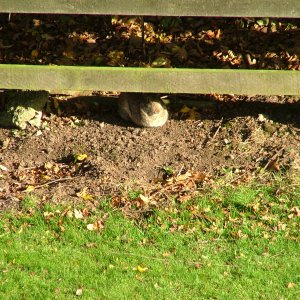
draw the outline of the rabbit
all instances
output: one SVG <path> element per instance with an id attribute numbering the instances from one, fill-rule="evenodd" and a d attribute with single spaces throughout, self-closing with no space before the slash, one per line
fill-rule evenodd
<path id="1" fill-rule="evenodd" d="M 168 119 L 168 111 L 163 102 L 157 94 L 130 93 L 122 93 L 119 98 L 118 102 L 118 106 L 119 114 L 124 120 L 130 120 L 137 125 L 143 127 L 158 127 L 164 125 Z"/>

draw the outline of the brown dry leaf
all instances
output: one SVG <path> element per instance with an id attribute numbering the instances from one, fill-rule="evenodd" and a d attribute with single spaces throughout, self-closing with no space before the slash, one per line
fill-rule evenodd
<path id="1" fill-rule="evenodd" d="M 141 194 L 140 194 L 138 198 L 137 199 L 141 205 L 145 205 L 149 203 L 149 198 L 148 197 Z"/>
<path id="2" fill-rule="evenodd" d="M 169 59 L 163 56 L 161 56 L 159 57 L 152 62 L 152 67 L 157 67 L 155 68 L 164 67 L 168 68 L 171 67 L 171 63 Z"/>
<path id="3" fill-rule="evenodd" d="M 215 32 L 211 30 L 210 30 L 206 31 L 206 33 L 207 37 L 212 38 L 216 37 L 215 36 Z"/>
<path id="4" fill-rule="evenodd" d="M 270 162 L 268 166 L 268 169 L 274 171 L 280 171 L 280 167 L 277 160 L 274 160 Z"/>
<path id="5" fill-rule="evenodd" d="M 33 58 L 37 58 L 39 54 L 38 50 L 35 49 L 31 51 L 31 55 Z"/>
<path id="6" fill-rule="evenodd" d="M 99 231 L 103 229 L 104 227 L 104 222 L 101 220 L 96 220 L 95 222 L 87 225 L 87 229 L 91 231 Z"/>
<path id="7" fill-rule="evenodd" d="M 293 282 L 289 282 L 287 286 L 289 288 L 293 288 L 297 285 Z"/>
<path id="8" fill-rule="evenodd" d="M 287 224 L 280 222 L 278 222 L 277 229 L 279 231 L 285 231 L 287 226 Z"/>
<path id="9" fill-rule="evenodd" d="M 184 181 L 191 177 L 193 175 L 189 172 L 186 172 L 186 173 L 178 175 L 176 178 L 176 180 L 177 182 L 182 181 Z"/>
<path id="10" fill-rule="evenodd" d="M 89 210 L 87 209 L 89 208 L 84 208 L 82 211 L 82 213 L 84 217 L 88 217 L 90 214 Z"/>
<path id="11" fill-rule="evenodd" d="M 193 179 L 195 183 L 201 183 L 205 181 L 207 177 L 206 175 L 200 172 L 194 172 L 193 171 L 192 176 L 191 178 Z"/>
<path id="12" fill-rule="evenodd" d="M 70 211 L 71 207 L 69 205 L 61 214 L 60 210 L 56 210 L 56 212 L 58 215 L 59 213 L 61 217 L 64 218 L 67 216 L 69 211 Z"/>
<path id="13" fill-rule="evenodd" d="M 195 262 L 194 265 L 195 269 L 200 269 L 202 267 L 201 263 L 197 262 Z"/>
<path id="14" fill-rule="evenodd" d="M 293 207 L 292 206 L 291 211 L 294 215 L 296 217 L 300 217 L 300 208 L 298 207 Z"/>
<path id="15" fill-rule="evenodd" d="M 121 207 L 123 203 L 124 204 L 126 202 L 126 198 L 121 196 L 114 196 L 112 199 L 112 203 L 113 207 Z"/>
<path id="16" fill-rule="evenodd" d="M 95 222 L 87 225 L 87 229 L 91 231 L 99 231 L 103 229 L 104 227 L 105 221 L 108 217 L 108 214 L 106 214 L 99 220 L 93 221 Z"/>
<path id="17" fill-rule="evenodd" d="M 89 44 L 96 44 L 96 40 L 97 39 L 93 38 L 89 37 L 91 38 L 86 39 L 86 42 Z"/>
<path id="18" fill-rule="evenodd" d="M 181 195 L 178 197 L 178 201 L 181 203 L 184 203 L 190 200 L 191 199 L 191 195 Z"/>
<path id="19" fill-rule="evenodd" d="M 221 37 L 221 33 L 222 35 L 221 29 L 217 29 L 219 30 L 216 30 L 215 34 L 215 38 L 218 39 L 222 38 Z"/>

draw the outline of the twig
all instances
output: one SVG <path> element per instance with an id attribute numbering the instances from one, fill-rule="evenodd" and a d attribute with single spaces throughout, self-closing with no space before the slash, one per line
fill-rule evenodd
<path id="1" fill-rule="evenodd" d="M 178 172 L 176 177 L 179 177 L 177 176 L 181 175 L 182 170 L 184 169 L 184 165 L 183 164 Z"/>
<path id="2" fill-rule="evenodd" d="M 21 169 L 17 169 L 17 171 L 23 171 L 32 170 L 38 168 L 35 166 L 31 166 L 33 167 L 26 167 Z"/>
<path id="3" fill-rule="evenodd" d="M 34 186 L 34 189 L 42 188 L 42 187 L 53 184 L 59 182 L 61 182 L 75 179 L 75 177 L 68 177 L 64 178 L 61 178 L 54 180 L 48 182 L 43 184 Z"/>
<path id="4" fill-rule="evenodd" d="M 216 130 L 210 141 L 214 140 L 214 139 L 217 135 L 221 128 L 223 121 L 223 117 L 222 117 Z"/>
<path id="5" fill-rule="evenodd" d="M 262 170 L 265 171 L 268 167 L 274 160 L 276 157 L 277 159 L 277 157 L 282 150 L 284 150 L 284 148 L 280 148 L 268 161 L 266 165 L 264 166 Z"/>

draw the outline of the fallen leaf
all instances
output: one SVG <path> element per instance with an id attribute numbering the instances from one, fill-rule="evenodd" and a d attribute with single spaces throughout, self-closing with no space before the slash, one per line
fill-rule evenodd
<path id="1" fill-rule="evenodd" d="M 171 63 L 169 59 L 165 57 L 161 56 L 159 57 L 152 62 L 152 67 L 170 67 L 171 65 Z"/>
<path id="2" fill-rule="evenodd" d="M 2 149 L 6 149 L 9 145 L 10 141 L 10 139 L 9 138 L 5 139 L 2 143 Z"/>
<path id="3" fill-rule="evenodd" d="M 8 168 L 3 165 L 0 165 L 0 170 L 3 171 L 8 171 Z"/>
<path id="4" fill-rule="evenodd" d="M 74 209 L 74 215 L 76 219 L 82 219 L 83 217 L 83 213 L 80 211 L 76 209 Z"/>
<path id="5" fill-rule="evenodd" d="M 143 267 L 139 265 L 135 268 L 133 269 L 141 273 L 143 273 L 149 270 L 148 269 L 147 267 Z"/>
<path id="6" fill-rule="evenodd" d="M 94 229 L 94 224 L 88 224 L 87 227 L 88 230 L 93 231 Z"/>
<path id="7" fill-rule="evenodd" d="M 280 171 L 280 167 L 277 161 L 278 160 L 274 160 L 270 162 L 268 166 L 268 169 L 274 171 Z"/>
<path id="8" fill-rule="evenodd" d="M 81 289 L 77 289 L 75 294 L 77 295 L 75 296 L 81 296 L 83 292 L 84 291 L 80 288 Z"/>
<path id="9" fill-rule="evenodd" d="M 184 203 L 190 200 L 191 198 L 191 196 L 187 194 L 188 195 L 182 195 L 178 197 L 178 200 L 180 203 Z"/>
<path id="10" fill-rule="evenodd" d="M 74 162 L 76 163 L 78 161 L 83 161 L 88 157 L 87 154 L 78 154 L 74 156 Z"/>
<path id="11" fill-rule="evenodd" d="M 289 282 L 287 286 L 289 288 L 293 288 L 297 285 L 293 282 Z"/>
<path id="12" fill-rule="evenodd" d="M 82 211 L 83 216 L 86 217 L 90 215 L 90 213 L 88 209 L 89 208 L 84 208 Z"/>
<path id="13" fill-rule="evenodd" d="M 202 266 L 199 262 L 195 262 L 194 265 L 195 269 L 200 269 Z"/>
<path id="14" fill-rule="evenodd" d="M 50 170 L 52 169 L 53 165 L 51 162 L 46 162 L 44 165 L 45 169 Z"/>
<path id="15" fill-rule="evenodd" d="M 70 209 L 67 213 L 67 217 L 72 218 L 73 218 L 73 213 Z"/>
<path id="16" fill-rule="evenodd" d="M 300 217 L 300 208 L 298 207 L 292 207 L 291 210 L 291 212 L 295 215 L 293 216 Z"/>
<path id="17" fill-rule="evenodd" d="M 54 217 L 54 213 L 53 212 L 49 212 L 45 211 L 43 214 L 43 215 L 45 219 L 49 219 L 53 217 Z"/>
<path id="18" fill-rule="evenodd" d="M 104 228 L 104 224 L 103 220 L 96 220 L 94 223 L 90 224 L 87 225 L 87 229 L 91 231 L 99 231 Z"/>
<path id="19" fill-rule="evenodd" d="M 176 178 L 177 183 L 179 181 L 184 181 L 189 178 L 190 178 L 192 174 L 190 172 L 186 172 L 186 173 L 178 175 Z"/>
<path id="20" fill-rule="evenodd" d="M 28 185 L 25 191 L 25 192 L 29 193 L 33 191 L 35 188 L 34 186 L 30 185 Z"/>
<path id="21" fill-rule="evenodd" d="M 90 194 L 89 194 L 86 192 L 87 188 L 85 188 L 87 187 L 83 188 L 83 190 L 75 194 L 79 197 L 86 201 L 92 201 L 94 200 L 94 196 Z"/>
<path id="22" fill-rule="evenodd" d="M 148 197 L 141 194 L 140 194 L 138 198 L 138 199 L 140 203 L 140 204 L 144 205 L 148 203 L 149 203 L 149 198 Z"/>
<path id="23" fill-rule="evenodd" d="M 37 58 L 39 54 L 38 50 L 33 50 L 31 51 L 31 55 L 33 58 Z"/>

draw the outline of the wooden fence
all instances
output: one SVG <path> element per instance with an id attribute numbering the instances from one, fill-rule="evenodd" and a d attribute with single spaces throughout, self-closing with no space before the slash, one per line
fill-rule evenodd
<path id="1" fill-rule="evenodd" d="M 92 90 L 134 92 L 187 93 L 214 93 L 280 95 L 300 95 L 300 72 L 288 70 L 261 70 L 195 69 L 169 68 L 165 69 L 155 68 L 100 67 L 18 65 L 0 64 L 0 89 L 61 90 Z M 208 16 L 231 17 L 281 17 L 296 18 L 300 17 L 300 0 L 294 0 L 226 0 L 121 0 L 30 0 L 26 1 L 8 0 L 0 0 L 0 12 L 13 13 L 33 13 L 88 14 L 176 16 Z"/>

